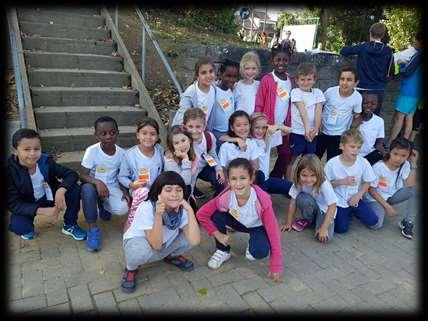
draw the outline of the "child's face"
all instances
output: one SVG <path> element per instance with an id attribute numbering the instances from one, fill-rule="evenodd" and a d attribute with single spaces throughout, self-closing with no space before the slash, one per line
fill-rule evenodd
<path id="1" fill-rule="evenodd" d="M 230 187 L 233 192 L 235 192 L 236 196 L 241 196 L 248 195 L 250 191 L 252 180 L 252 178 L 249 173 L 247 169 L 240 167 L 232 167 L 234 168 L 230 168 L 228 175 L 228 179 Z"/>
<path id="2" fill-rule="evenodd" d="M 259 139 L 264 139 L 268 127 L 267 122 L 267 120 L 263 118 L 259 118 L 261 119 L 258 119 L 253 123 L 252 132 L 253 137 Z"/>
<path id="3" fill-rule="evenodd" d="M 141 147 L 152 148 L 157 142 L 159 138 L 157 132 L 155 128 L 149 125 L 147 125 L 143 127 L 137 132 L 137 138 Z"/>
<path id="4" fill-rule="evenodd" d="M 252 61 L 248 61 L 245 65 L 243 69 L 244 69 L 243 75 L 245 79 L 250 80 L 254 79 L 258 72 L 258 68 L 256 63 Z"/>
<path id="5" fill-rule="evenodd" d="M 27 168 L 31 168 L 31 169 L 35 168 L 37 162 L 41 156 L 41 143 L 39 138 L 36 137 L 32 138 L 23 138 L 19 141 L 16 149 L 14 149 L 14 152 L 17 156 L 21 165 Z"/>
<path id="6" fill-rule="evenodd" d="M 102 147 L 111 147 L 116 143 L 118 134 L 118 130 L 112 122 L 102 122 L 97 124 L 97 127 L 95 131 L 95 135 L 97 138 L 101 143 Z"/>
<path id="7" fill-rule="evenodd" d="M 353 91 L 358 82 L 356 81 L 355 76 L 352 72 L 348 71 L 345 71 L 341 73 L 339 80 L 339 87 L 341 92 L 345 94 L 351 94 Z"/>
<path id="8" fill-rule="evenodd" d="M 274 66 L 275 73 L 279 74 L 283 74 L 286 73 L 288 67 L 289 61 L 289 57 L 286 53 L 282 52 L 279 52 L 273 57 L 272 62 L 273 68 Z"/>
<path id="9" fill-rule="evenodd" d="M 185 125 L 185 128 L 188 133 L 192 136 L 193 140 L 199 141 L 202 137 L 203 133 L 205 129 L 205 120 L 199 119 L 192 119 L 187 121 Z"/>
<path id="10" fill-rule="evenodd" d="M 202 85 L 208 87 L 212 84 L 215 78 L 214 67 L 210 64 L 204 64 L 199 67 L 197 81 Z"/>
<path id="11" fill-rule="evenodd" d="M 339 146 L 342 151 L 342 153 L 345 157 L 349 159 L 354 160 L 356 159 L 358 155 L 362 145 L 351 140 L 343 144 L 341 142 L 340 146 Z"/>
<path id="12" fill-rule="evenodd" d="M 172 142 L 174 150 L 174 151 L 178 151 L 183 153 L 187 153 L 189 151 L 190 147 L 190 141 L 188 137 L 184 134 L 182 133 L 181 133 L 174 135 L 172 138 Z"/>
<path id="13" fill-rule="evenodd" d="M 237 68 L 230 66 L 229 65 L 221 75 L 220 79 L 223 86 L 228 89 L 233 89 L 234 86 L 238 78 L 238 72 Z"/>
<path id="14" fill-rule="evenodd" d="M 176 209 L 180 206 L 183 199 L 184 192 L 181 186 L 177 185 L 165 185 L 162 189 L 160 194 L 158 195 L 158 199 L 159 199 L 164 203 L 166 208 L 168 211 Z"/>
<path id="15" fill-rule="evenodd" d="M 310 74 L 306 75 L 299 75 L 297 78 L 296 82 L 298 86 L 301 90 L 309 92 L 311 90 L 314 85 L 316 81 L 316 76 L 313 74 Z"/>
<path id="16" fill-rule="evenodd" d="M 376 109 L 378 104 L 378 99 L 377 95 L 373 94 L 367 94 L 362 96 L 362 108 L 363 114 L 367 116 L 371 116 Z"/>
<path id="17" fill-rule="evenodd" d="M 307 168 L 305 168 L 301 170 L 299 177 L 299 183 L 304 186 L 313 187 L 317 180 L 315 172 L 314 172 Z"/>
<path id="18" fill-rule="evenodd" d="M 231 130 L 239 137 L 245 139 L 248 137 L 250 129 L 250 125 L 248 120 L 247 118 L 243 116 L 239 116 L 234 119 Z"/>
<path id="19" fill-rule="evenodd" d="M 394 148 L 388 153 L 390 154 L 389 163 L 396 167 L 398 167 L 402 165 L 409 157 L 410 155 L 410 151 L 407 149 L 398 148 Z"/>

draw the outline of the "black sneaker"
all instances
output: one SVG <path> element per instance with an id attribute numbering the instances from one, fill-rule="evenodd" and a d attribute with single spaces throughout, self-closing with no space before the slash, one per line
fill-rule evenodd
<path id="1" fill-rule="evenodd" d="M 135 291 L 136 287 L 136 277 L 138 270 L 134 270 L 130 271 L 126 269 L 125 270 L 125 271 L 122 278 L 121 288 L 123 292 L 127 293 L 131 293 Z"/>
<path id="2" fill-rule="evenodd" d="M 400 222 L 399 221 L 399 225 L 401 229 L 401 234 L 405 237 L 409 239 L 412 239 L 413 237 L 413 228 L 414 224 L 411 222 L 404 219 Z"/>

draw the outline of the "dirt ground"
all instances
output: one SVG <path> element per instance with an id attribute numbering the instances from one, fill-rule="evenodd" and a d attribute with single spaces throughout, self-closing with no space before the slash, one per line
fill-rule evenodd
<path id="1" fill-rule="evenodd" d="M 7 70 L 5 80 L 7 88 L 5 100 L 6 100 L 5 104 L 6 112 L 6 120 L 18 120 L 19 118 L 18 100 L 17 100 L 15 80 L 13 70 Z"/>

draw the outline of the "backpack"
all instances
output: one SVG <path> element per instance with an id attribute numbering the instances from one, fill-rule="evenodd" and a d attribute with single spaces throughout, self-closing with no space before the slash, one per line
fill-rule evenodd
<path id="1" fill-rule="evenodd" d="M 213 143 L 211 134 L 207 131 L 204 131 L 204 135 L 207 142 L 207 152 L 209 152 L 211 150 L 212 146 Z"/>

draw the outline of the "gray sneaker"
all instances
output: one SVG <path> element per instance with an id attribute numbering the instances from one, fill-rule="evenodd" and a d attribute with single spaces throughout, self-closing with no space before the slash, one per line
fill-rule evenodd
<path id="1" fill-rule="evenodd" d="M 401 234 L 405 237 L 409 239 L 412 239 L 413 237 L 413 228 L 414 224 L 411 222 L 404 219 L 403 220 L 399 222 L 399 226 L 401 229 Z"/>

